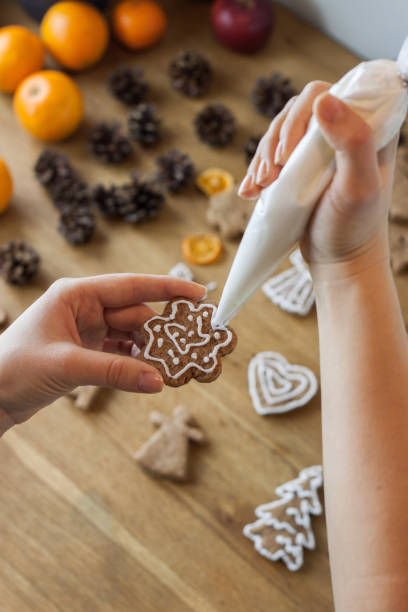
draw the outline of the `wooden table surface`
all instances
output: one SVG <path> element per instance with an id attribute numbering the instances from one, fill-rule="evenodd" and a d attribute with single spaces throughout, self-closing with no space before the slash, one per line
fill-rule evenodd
<path id="1" fill-rule="evenodd" d="M 258 351 L 272 350 L 319 372 L 316 313 L 300 319 L 277 308 L 259 291 L 233 322 L 240 341 L 236 350 L 225 362 L 223 376 L 211 385 L 193 383 L 179 389 L 168 389 L 153 397 L 103 390 L 94 412 L 80 413 L 66 397 L 43 410 L 29 422 L 6 433 L 0 444 L 0 533 L 0 607 L 2 612 L 107 611 L 123 612 L 292 611 L 324 612 L 333 609 L 324 517 L 313 519 L 318 549 L 306 553 L 304 568 L 292 574 L 281 564 L 271 564 L 256 553 L 251 542 L 240 534 L 245 523 L 252 521 L 255 506 L 273 499 L 275 486 L 296 476 L 300 469 L 321 462 L 320 395 L 316 396 L 305 408 L 279 417 L 263 418 L 255 413 L 247 391 L 247 364 Z M 90 182 L 124 180 L 130 168 L 151 173 L 156 155 L 175 147 L 190 153 L 199 171 L 214 165 L 226 168 L 239 180 L 245 169 L 242 147 L 248 136 L 266 129 L 268 121 L 256 113 L 247 97 L 256 77 L 278 70 L 291 77 L 298 91 L 312 79 L 335 80 L 356 63 L 356 57 L 280 8 L 277 28 L 267 48 L 255 56 L 240 56 L 222 48 L 214 41 L 207 21 L 208 3 L 167 0 L 170 26 L 164 41 L 154 49 L 134 56 L 112 44 L 104 61 L 92 71 L 77 77 L 86 100 L 86 121 L 80 133 L 59 147 L 73 157 L 74 164 Z M 26 239 L 42 254 L 42 271 L 33 285 L 19 289 L 1 284 L 1 300 L 14 319 L 58 277 L 129 271 L 164 274 L 181 259 L 180 242 L 185 234 L 209 229 L 205 221 L 206 198 L 192 188 L 178 197 L 169 197 L 161 216 L 153 222 L 135 227 L 98 218 L 98 231 L 91 244 L 71 248 L 56 231 L 57 213 L 33 176 L 32 167 L 43 146 L 21 130 L 12 112 L 10 98 L 0 97 L 1 132 L 0 153 L 10 164 L 16 185 L 12 207 L 0 219 L 0 244 L 13 239 Z M 141 64 L 151 85 L 150 100 L 159 106 L 165 128 L 165 141 L 150 154 L 137 150 L 131 163 L 114 169 L 99 164 L 88 156 L 85 137 L 93 120 L 118 118 L 125 121 L 126 109 L 106 93 L 106 76 L 120 61 Z M 148 416 L 154 408 L 169 415 L 179 403 L 190 407 L 211 442 L 205 448 L 192 449 L 193 480 L 183 485 L 153 480 L 137 467 L 132 455 L 153 431 Z M 179 48 L 197 48 L 211 59 L 217 76 L 211 91 L 203 100 L 188 100 L 170 89 L 166 67 Z M 239 126 L 234 143 L 223 150 L 214 150 L 198 142 L 191 127 L 194 114 L 209 101 L 224 101 L 236 114 Z M 237 245 L 228 242 L 224 259 L 214 266 L 193 268 L 198 282 L 219 282 L 218 299 Z M 33 25 L 11 1 L 1 3 L 1 24 L 19 22 Z M 405 311 L 408 304 L 408 279 L 398 278 L 398 288 Z"/>

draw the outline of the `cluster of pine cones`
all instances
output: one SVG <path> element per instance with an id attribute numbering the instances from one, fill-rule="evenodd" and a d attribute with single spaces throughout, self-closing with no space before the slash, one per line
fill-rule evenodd
<path id="1" fill-rule="evenodd" d="M 157 158 L 157 174 L 150 180 L 144 180 L 133 174 L 126 184 L 106 186 L 99 184 L 92 188 L 79 177 L 66 155 L 47 148 L 39 156 L 34 169 L 37 178 L 47 191 L 59 215 L 58 230 L 70 244 L 77 245 L 88 243 L 94 233 L 96 225 L 95 206 L 107 217 L 120 218 L 131 223 L 139 223 L 157 216 L 164 203 L 163 191 L 176 192 L 193 181 L 195 168 L 189 156 L 175 149 Z M 116 164 L 126 161 L 131 155 L 133 142 L 145 147 L 151 147 L 162 139 L 162 123 L 155 105 L 144 101 L 149 88 L 141 68 L 121 66 L 108 79 L 109 91 L 121 102 L 131 107 L 127 120 L 128 134 L 123 133 L 120 124 L 103 122 L 96 124 L 89 134 L 89 147 L 94 156 L 105 163 Z M 202 96 L 212 86 L 214 75 L 211 65 L 207 59 L 195 51 L 181 51 L 169 64 L 168 72 L 173 88 L 188 97 L 195 98 Z M 195 131 L 200 140 L 212 146 L 221 147 L 230 143 L 236 133 L 236 121 L 232 111 L 220 103 L 206 105 L 194 118 Z M 10 283 L 20 285 L 27 283 L 37 271 L 40 261 L 38 254 L 33 248 L 24 242 L 12 242 L 0 248 L 0 274 Z M 276 73 L 270 77 L 258 79 L 251 94 L 251 98 L 258 111 L 270 118 L 275 117 L 295 93 L 289 80 Z M 253 158 L 261 136 L 252 136 L 245 145 L 244 151 L 247 164 Z"/>

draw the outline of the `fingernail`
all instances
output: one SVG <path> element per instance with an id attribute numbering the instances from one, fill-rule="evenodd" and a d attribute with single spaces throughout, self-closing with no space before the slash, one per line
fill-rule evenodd
<path id="1" fill-rule="evenodd" d="M 208 290 L 206 286 L 200 285 L 204 290 L 204 292 L 202 296 L 198 301 L 201 302 L 207 298 L 208 294 Z"/>
<path id="2" fill-rule="evenodd" d="M 340 120 L 344 115 L 344 106 L 339 100 L 332 96 L 327 95 L 324 99 L 323 103 L 319 105 L 318 110 L 320 116 L 324 119 L 331 122 L 335 122 Z"/>
<path id="3" fill-rule="evenodd" d="M 139 391 L 147 393 L 153 393 L 161 391 L 163 385 L 163 381 L 161 377 L 158 373 L 147 372 L 142 374 L 139 381 Z"/>
<path id="4" fill-rule="evenodd" d="M 254 180 L 254 175 L 251 173 L 245 177 L 240 186 L 238 192 L 239 195 L 253 186 Z"/>
<path id="5" fill-rule="evenodd" d="M 263 159 L 260 164 L 257 174 L 257 183 L 261 182 L 265 179 L 268 174 L 269 170 L 269 164 L 268 160 L 264 159 Z"/>
<path id="6" fill-rule="evenodd" d="M 277 165 L 283 165 L 284 161 L 282 154 L 283 152 L 283 143 L 280 141 L 276 149 L 274 159 L 274 163 Z"/>

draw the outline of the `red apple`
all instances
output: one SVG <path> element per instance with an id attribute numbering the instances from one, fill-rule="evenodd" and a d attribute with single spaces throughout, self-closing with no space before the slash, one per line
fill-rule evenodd
<path id="1" fill-rule="evenodd" d="M 261 48 L 266 42 L 272 30 L 275 23 L 275 16 L 272 4 L 269 0 L 216 0 L 213 5 L 212 10 L 212 25 L 215 33 L 219 40 L 226 46 L 236 51 L 249 53 L 254 52 Z"/>

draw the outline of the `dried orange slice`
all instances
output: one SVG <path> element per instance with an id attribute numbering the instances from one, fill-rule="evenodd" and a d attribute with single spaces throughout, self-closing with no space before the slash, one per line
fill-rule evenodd
<path id="1" fill-rule="evenodd" d="M 215 262 L 220 256 L 223 250 L 223 244 L 219 237 L 213 234 L 194 234 L 184 238 L 182 244 L 182 250 L 184 258 L 191 263 L 201 265 L 209 264 Z"/>
<path id="2" fill-rule="evenodd" d="M 221 192 L 229 190 L 234 186 L 234 177 L 228 172 L 219 168 L 209 168 L 200 174 L 197 178 L 196 183 L 199 188 L 209 197 Z"/>

